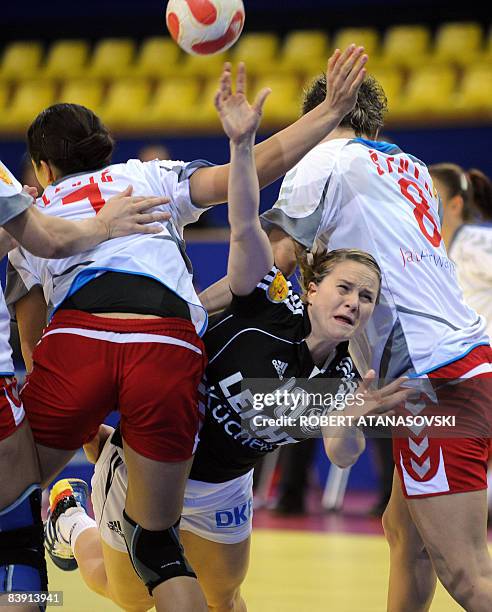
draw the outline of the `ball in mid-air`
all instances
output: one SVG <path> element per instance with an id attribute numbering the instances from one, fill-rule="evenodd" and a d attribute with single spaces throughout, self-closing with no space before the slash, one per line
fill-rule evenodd
<path id="1" fill-rule="evenodd" d="M 168 29 L 172 37 L 182 49 L 188 53 L 198 55 L 208 55 L 224 51 L 233 45 L 240 35 L 243 28 L 245 16 L 244 6 L 242 0 L 169 0 L 166 12 L 166 21 Z"/>

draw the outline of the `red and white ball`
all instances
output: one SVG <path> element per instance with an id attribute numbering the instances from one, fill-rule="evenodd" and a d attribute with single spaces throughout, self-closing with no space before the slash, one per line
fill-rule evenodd
<path id="1" fill-rule="evenodd" d="M 169 0 L 166 12 L 166 21 L 168 29 L 172 37 L 183 50 L 194 55 L 207 55 L 221 52 L 231 47 L 238 39 L 243 28 L 245 17 L 244 6 L 242 0 Z"/>

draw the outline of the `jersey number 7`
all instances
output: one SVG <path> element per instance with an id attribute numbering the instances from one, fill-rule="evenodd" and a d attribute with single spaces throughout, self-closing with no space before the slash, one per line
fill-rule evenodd
<path id="1" fill-rule="evenodd" d="M 95 181 L 93 177 L 90 176 L 89 183 L 77 189 L 62 199 L 62 205 L 69 204 L 83 200 L 88 199 L 90 204 L 97 215 L 100 209 L 104 206 L 105 202 L 101 194 L 99 186 Z"/>

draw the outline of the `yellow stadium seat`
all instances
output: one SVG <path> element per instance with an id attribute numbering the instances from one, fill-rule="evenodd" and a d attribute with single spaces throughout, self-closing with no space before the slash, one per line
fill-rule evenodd
<path id="1" fill-rule="evenodd" d="M 401 69 L 394 67 L 389 67 L 385 68 L 380 68 L 376 70 L 369 70 L 369 73 L 376 78 L 376 79 L 381 85 L 386 95 L 388 102 L 388 110 L 390 115 L 393 107 L 397 107 L 398 106 L 401 95 L 403 83 L 403 75 Z"/>
<path id="2" fill-rule="evenodd" d="M 480 63 L 485 62 L 492 63 L 492 26 L 491 26 L 486 37 L 485 46 L 482 52 L 477 55 L 476 61 Z"/>
<path id="3" fill-rule="evenodd" d="M 425 68 L 415 70 L 410 74 L 407 85 L 398 108 L 394 108 L 392 114 L 407 115 L 423 115 L 427 116 L 436 115 L 440 117 L 445 115 L 448 111 L 450 106 L 449 101 L 453 94 L 455 89 L 457 79 L 455 70 L 450 66 L 431 65 Z"/>
<path id="4" fill-rule="evenodd" d="M 36 76 L 41 60 L 43 51 L 40 43 L 35 41 L 27 41 L 23 42 L 15 42 L 8 45 L 3 54 L 0 69 L 0 79 L 5 80 L 20 80 L 32 78 Z"/>
<path id="5" fill-rule="evenodd" d="M 265 65 L 270 66 L 276 60 L 279 47 L 279 40 L 276 34 L 268 32 L 251 33 L 243 34 L 234 48 L 232 54 L 233 62 L 245 62 L 250 75 L 263 73 L 265 69 Z"/>
<path id="6" fill-rule="evenodd" d="M 379 35 L 376 29 L 370 28 L 345 28 L 337 32 L 334 40 L 333 47 L 341 49 L 342 51 L 348 46 L 353 43 L 359 46 L 364 46 L 366 53 L 371 57 L 376 57 L 379 53 Z"/>
<path id="7" fill-rule="evenodd" d="M 224 63 L 227 59 L 227 53 L 220 53 L 220 54 L 204 56 L 196 55 L 186 55 L 179 68 L 178 74 L 185 77 L 198 78 L 206 80 L 210 77 L 214 77 L 219 79 Z"/>
<path id="8" fill-rule="evenodd" d="M 108 79 L 125 76 L 128 72 L 135 50 L 135 44 L 133 40 L 129 39 L 109 39 L 102 39 L 96 46 L 86 73 L 87 76 Z"/>
<path id="9" fill-rule="evenodd" d="M 381 61 L 389 66 L 393 65 L 400 66 L 407 68 L 413 68 L 423 64 L 429 53 L 429 48 L 431 37 L 430 31 L 426 26 L 420 25 L 401 25 L 391 27 L 386 31 L 383 43 Z"/>
<path id="10" fill-rule="evenodd" d="M 464 73 L 457 97 L 456 102 L 456 109 L 468 113 L 473 113 L 483 111 L 492 111 L 492 63 L 488 63 L 470 66 Z"/>
<path id="11" fill-rule="evenodd" d="M 42 71 L 42 76 L 50 78 L 71 78 L 79 76 L 83 72 L 89 53 L 89 45 L 87 41 L 81 40 L 60 40 L 53 44 L 49 51 L 45 66 Z"/>
<path id="12" fill-rule="evenodd" d="M 287 36 L 282 47 L 280 58 L 275 69 L 285 72 L 295 72 L 303 74 L 324 70 L 328 57 L 328 36 L 324 31 L 316 30 L 298 30 L 290 32 Z"/>
<path id="13" fill-rule="evenodd" d="M 256 80 L 251 99 L 254 99 L 256 93 L 265 87 L 269 87 L 272 91 L 266 101 L 263 112 L 263 116 L 261 126 L 263 128 L 282 127 L 294 121 L 299 117 L 301 110 L 301 102 L 302 90 L 300 84 L 299 79 L 291 75 L 283 75 L 273 74 L 262 77 Z"/>
<path id="14" fill-rule="evenodd" d="M 115 81 L 111 84 L 103 105 L 100 112 L 103 119 L 106 123 L 112 127 L 123 128 L 132 128 L 134 118 L 143 113 L 146 108 L 150 93 L 150 82 L 146 79 L 132 79 L 124 78 Z"/>
<path id="15" fill-rule="evenodd" d="M 482 39 L 482 29 L 480 24 L 471 22 L 464 23 L 444 23 L 438 29 L 435 39 L 435 47 L 432 60 L 442 62 L 451 62 L 461 65 L 466 65 L 473 61 L 480 51 Z"/>
<path id="16" fill-rule="evenodd" d="M 195 100 L 192 106 L 189 107 L 188 128 L 198 131 L 205 132 L 222 133 L 222 128 L 214 103 L 215 95 L 218 89 L 218 81 L 214 78 L 210 78 L 206 83 L 199 95 Z"/>
<path id="17" fill-rule="evenodd" d="M 103 85 L 101 81 L 92 79 L 72 79 L 63 83 L 61 90 L 58 96 L 59 101 L 82 105 L 96 112 L 98 111 L 103 95 Z"/>
<path id="18" fill-rule="evenodd" d="M 55 96 L 55 87 L 51 82 L 38 80 L 32 80 L 19 83 L 15 90 L 8 106 L 3 113 L 0 114 L 0 131 L 16 131 L 25 130 L 34 119 L 39 112 L 54 102 Z"/>
<path id="19" fill-rule="evenodd" d="M 135 64 L 132 70 L 132 75 L 157 79 L 178 73 L 180 68 L 179 60 L 180 56 L 180 50 L 176 43 L 169 37 L 153 37 L 147 39 L 143 42 L 138 54 Z"/>
<path id="20" fill-rule="evenodd" d="M 150 129 L 168 133 L 176 132 L 186 128 L 199 94 L 200 87 L 198 81 L 191 79 L 176 78 L 164 80 L 159 83 L 155 92 L 145 110 L 137 117 L 133 121 L 134 126 L 143 129 Z"/>
<path id="21" fill-rule="evenodd" d="M 8 99 L 9 101 L 10 91 L 10 87 L 8 83 L 4 82 L 0 82 L 0 112 L 3 112 L 7 105 Z"/>

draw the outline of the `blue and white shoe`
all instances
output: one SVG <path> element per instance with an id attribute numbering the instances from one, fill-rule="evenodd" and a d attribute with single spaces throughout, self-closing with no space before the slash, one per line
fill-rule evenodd
<path id="1" fill-rule="evenodd" d="M 50 491 L 48 516 L 45 525 L 45 536 L 44 540 L 45 548 L 56 566 L 65 571 L 74 571 L 78 566 L 69 542 L 61 534 L 57 524 L 60 515 L 69 516 L 75 513 L 83 512 L 87 512 L 87 504 L 89 493 L 87 483 L 80 479 L 71 478 L 61 480 L 56 483 Z"/>

